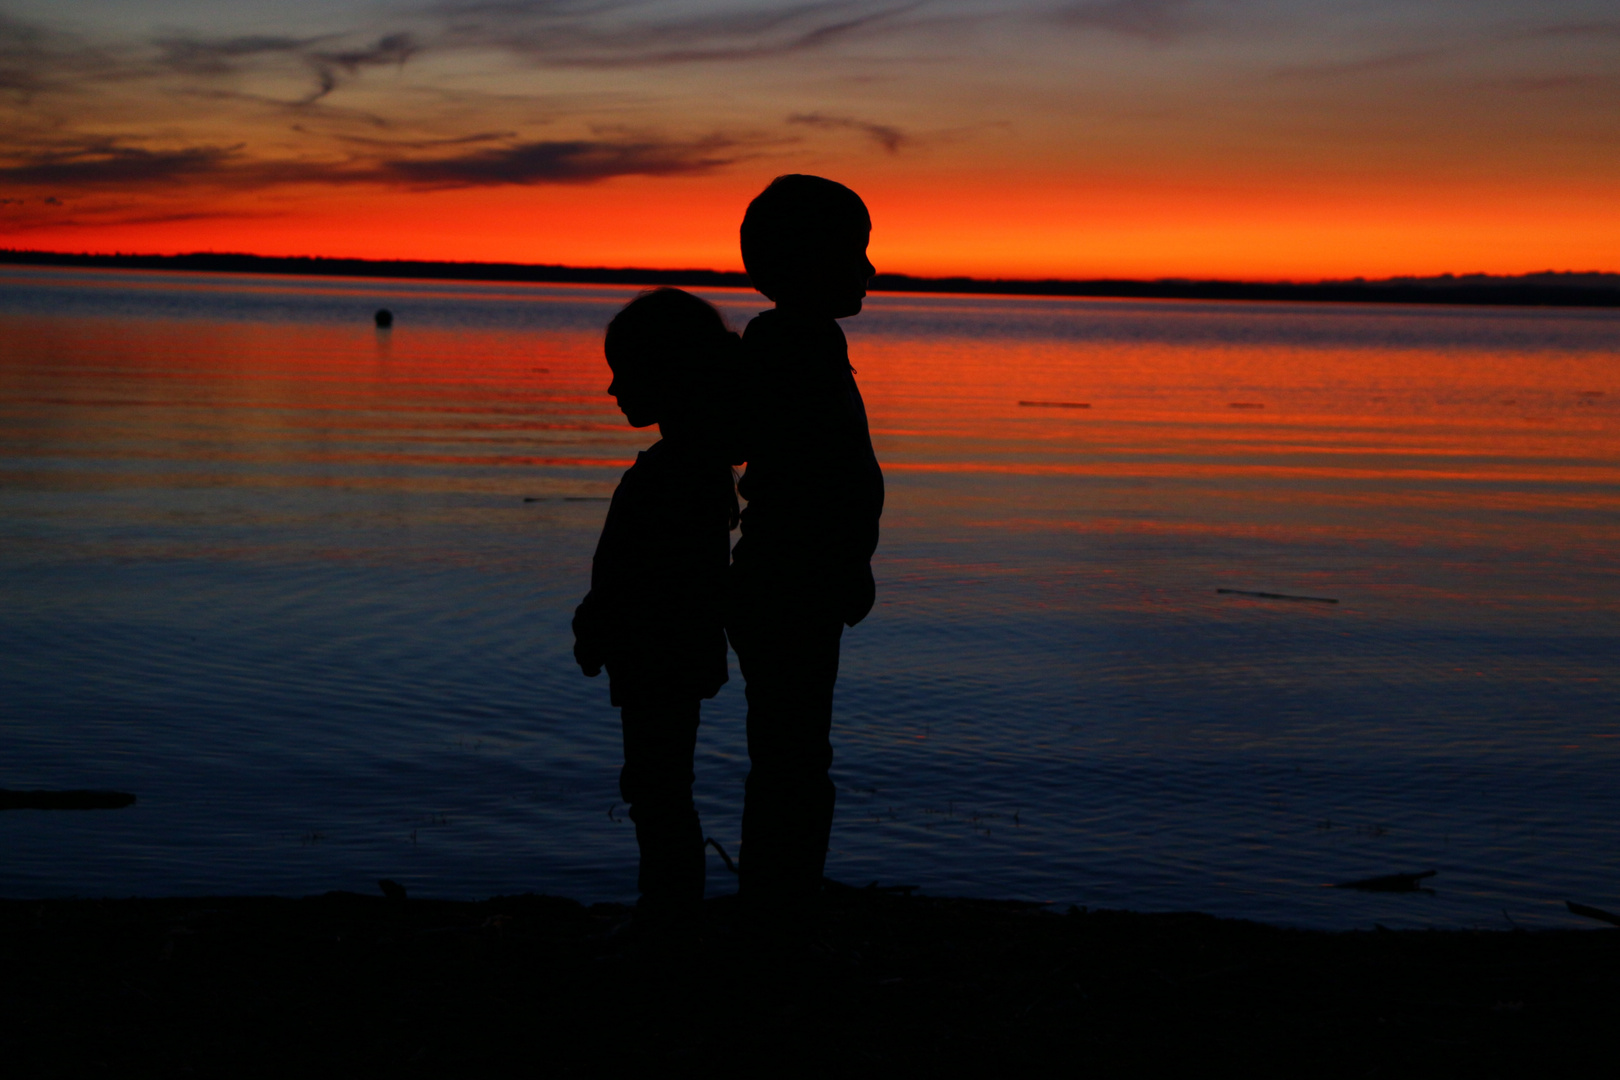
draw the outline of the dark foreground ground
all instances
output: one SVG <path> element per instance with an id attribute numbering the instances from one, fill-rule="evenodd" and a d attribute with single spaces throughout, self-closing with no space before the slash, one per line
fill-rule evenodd
<path id="1" fill-rule="evenodd" d="M 1208 1075 L 1537 1077 L 1610 1074 L 1620 994 L 1620 932 L 1300 932 L 1203 916 L 1045 910 L 1014 904 L 847 890 L 829 896 L 819 943 L 787 947 L 743 931 L 732 900 L 711 901 L 704 938 L 686 962 L 657 958 L 624 931 L 627 909 L 530 895 L 469 903 L 334 894 L 297 900 L 254 898 L 0 902 L 0 1034 L 7 1076 L 363 1076 L 976 1075 Z"/>

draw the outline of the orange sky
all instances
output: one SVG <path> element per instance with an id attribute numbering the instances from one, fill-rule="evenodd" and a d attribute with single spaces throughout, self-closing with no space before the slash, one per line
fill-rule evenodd
<path id="1" fill-rule="evenodd" d="M 873 257 L 881 269 L 920 274 L 1293 278 L 1481 271 L 1620 270 L 1620 22 L 1610 4 L 1575 0 L 1081 0 L 1069 3 L 687 2 L 361 4 L 350 0 L 199 4 L 188 0 L 13 0 L 0 26 L 0 245 L 75 251 L 191 251 L 738 268 L 734 230 L 748 198 L 776 173 L 807 170 L 843 180 L 866 196 L 874 215 Z"/>

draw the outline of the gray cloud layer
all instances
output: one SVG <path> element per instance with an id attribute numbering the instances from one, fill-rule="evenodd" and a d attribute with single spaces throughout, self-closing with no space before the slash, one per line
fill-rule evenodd
<path id="1" fill-rule="evenodd" d="M 886 99 L 874 96 L 875 110 L 831 94 L 790 113 L 776 98 L 754 131 L 694 117 L 665 117 L 627 136 L 628 121 L 606 107 L 566 112 L 552 97 L 487 94 L 477 81 L 433 83 L 417 73 L 434 58 L 477 57 L 497 69 L 552 69 L 548 81 L 592 79 L 573 71 L 647 69 L 651 81 L 677 65 L 758 65 L 773 78 L 794 62 L 820 77 L 822 58 L 900 52 L 931 26 L 963 35 L 982 23 L 1024 24 L 1024 33 L 1112 49 L 1183 46 L 1259 7 L 1244 0 L 1032 0 L 1010 7 L 985 0 L 811 0 L 719 10 L 651 0 L 441 0 L 428 6 L 393 10 L 374 25 L 349 32 L 207 34 L 172 31 L 143 40 L 96 41 L 0 15 L 0 182 L 25 187 L 97 190 L 201 182 L 239 188 L 290 183 L 461 186 L 595 182 L 618 176 L 668 176 L 722 169 L 785 141 L 784 123 L 804 141 L 850 131 L 889 155 L 917 145 L 908 134 L 880 117 Z M 1296 94 L 1288 80 L 1323 79 L 1364 86 L 1376 75 L 1458 62 L 1483 43 L 1531 54 L 1565 50 L 1585 40 L 1588 53 L 1620 36 L 1620 21 L 1579 17 L 1576 4 L 1527 2 L 1444 42 L 1443 48 L 1406 29 L 1301 39 L 1248 71 L 1251 81 Z M 1502 86 L 1545 93 L 1588 88 L 1613 77 L 1612 68 L 1547 62 L 1496 75 Z M 407 73 L 385 94 L 359 94 L 389 68 Z"/>

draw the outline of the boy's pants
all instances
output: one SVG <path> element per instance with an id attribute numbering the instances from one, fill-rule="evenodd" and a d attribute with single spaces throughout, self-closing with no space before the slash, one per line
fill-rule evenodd
<path id="1" fill-rule="evenodd" d="M 834 812 L 835 788 L 828 775 L 833 755 L 830 738 L 834 685 L 837 677 L 842 620 L 816 605 L 768 607 L 757 602 L 736 609 L 728 633 L 746 683 L 748 748 L 751 766 L 746 786 L 739 865 L 741 894 L 752 903 L 771 905 L 800 901 L 820 890 Z"/>
<path id="2" fill-rule="evenodd" d="M 634 825 L 640 854 L 638 885 L 642 907 L 650 916 L 679 918 L 697 913 L 704 894 L 705 862 L 704 841 L 692 794 L 694 749 L 700 714 L 699 698 L 626 702 L 621 708 L 625 763 L 620 775 L 620 792 Z"/>

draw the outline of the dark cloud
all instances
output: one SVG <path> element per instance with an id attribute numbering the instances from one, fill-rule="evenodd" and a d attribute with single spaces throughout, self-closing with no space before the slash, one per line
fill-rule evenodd
<path id="1" fill-rule="evenodd" d="M 339 84 L 340 72 L 349 76 L 357 75 L 363 68 L 375 66 L 403 66 L 408 59 L 422 50 L 421 44 L 409 33 L 402 32 L 383 36 L 367 48 L 336 51 L 320 51 L 309 54 L 308 59 L 317 74 L 319 89 L 309 100 L 313 101 L 330 93 Z"/>
<path id="2" fill-rule="evenodd" d="M 382 65 L 402 65 L 412 56 L 421 51 L 422 47 L 410 33 L 402 32 L 383 36 L 367 48 L 315 53 L 315 57 L 322 62 L 333 64 L 350 73 L 357 73 L 362 67 Z"/>
<path id="3" fill-rule="evenodd" d="M 1187 11 L 1193 0 L 1087 0 L 1058 9 L 1056 16 L 1060 22 L 1070 25 L 1099 28 L 1119 34 L 1156 42 L 1167 42 L 1182 36 L 1196 25 Z"/>
<path id="4" fill-rule="evenodd" d="M 458 187 L 594 183 L 621 176 L 666 176 L 701 173 L 733 163 L 745 154 L 741 141 L 722 137 L 685 141 L 644 138 L 534 141 L 438 156 L 400 156 L 398 150 L 462 145 L 499 136 L 475 136 L 444 140 L 393 141 L 352 138 L 348 141 L 367 148 L 350 157 L 330 161 L 255 159 L 238 147 L 204 146 L 158 151 L 102 140 L 71 147 L 37 149 L 14 155 L 0 167 L 0 183 L 22 187 L 47 187 L 70 192 L 151 189 L 183 182 L 221 188 L 249 189 L 298 184 Z"/>
<path id="5" fill-rule="evenodd" d="M 890 153 L 896 153 L 908 139 L 899 129 L 892 126 L 847 117 L 831 116 L 819 113 L 794 114 L 788 118 L 787 123 L 804 125 L 826 129 L 844 129 L 856 131 L 874 140 Z"/>
<path id="6" fill-rule="evenodd" d="M 532 142 L 451 157 L 400 160 L 380 164 L 379 173 L 417 186 L 482 186 L 520 184 L 584 184 L 628 175 L 659 176 L 701 173 L 732 163 L 740 156 L 732 140 L 715 138 L 687 143 L 651 141 L 562 140 Z"/>
<path id="7" fill-rule="evenodd" d="M 237 148 L 202 147 L 157 151 L 102 142 L 73 149 L 36 151 L 0 168 L 0 183 L 80 189 L 110 186 L 130 187 L 195 179 L 220 173 L 235 154 Z"/>

